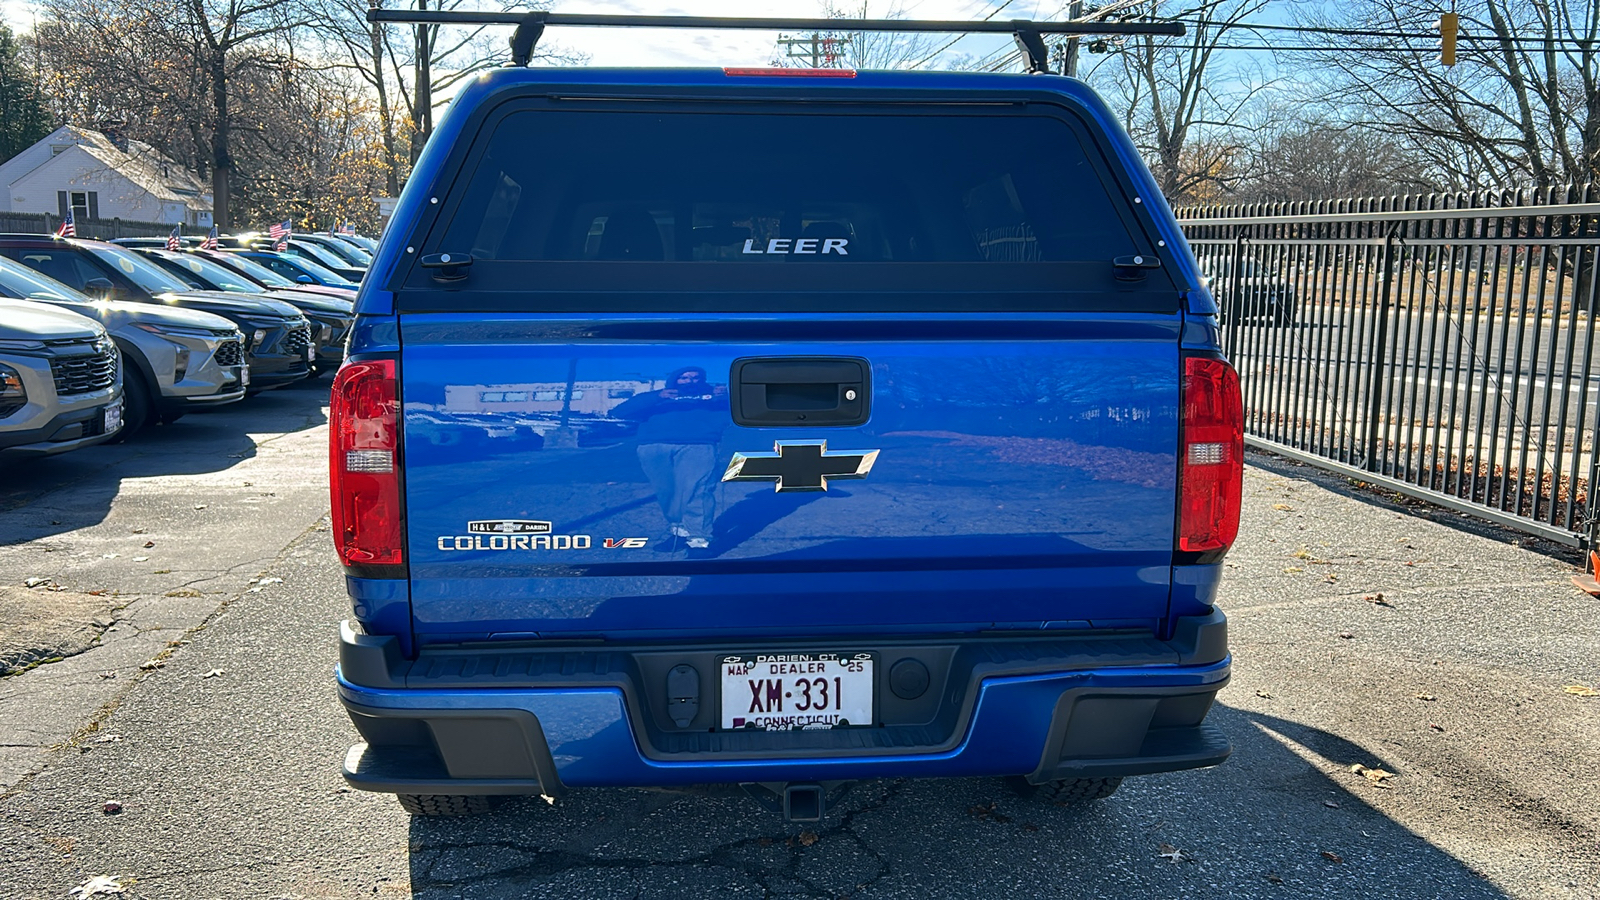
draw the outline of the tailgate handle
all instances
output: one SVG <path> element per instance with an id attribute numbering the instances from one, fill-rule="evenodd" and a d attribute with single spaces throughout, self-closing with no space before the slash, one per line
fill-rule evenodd
<path id="1" fill-rule="evenodd" d="M 735 359 L 730 372 L 730 403 L 735 424 L 753 427 L 851 426 L 865 424 L 870 414 L 870 365 L 866 359 L 843 357 L 766 357 Z"/>

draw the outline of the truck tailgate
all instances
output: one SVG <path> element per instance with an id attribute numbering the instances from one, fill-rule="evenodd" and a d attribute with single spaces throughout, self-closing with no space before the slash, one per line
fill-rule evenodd
<path id="1" fill-rule="evenodd" d="M 401 317 L 407 543 L 414 628 L 423 640 L 556 635 L 659 636 L 926 632 L 1147 623 L 1166 614 L 1174 527 L 1180 372 L 1177 316 L 1049 313 L 979 316 L 745 316 L 579 319 L 570 315 L 506 313 L 466 323 L 450 313 L 418 313 Z M 628 399 L 666 389 L 668 375 L 690 367 L 704 371 L 709 396 L 728 385 L 732 363 L 750 358 L 861 358 L 870 368 L 869 420 L 857 426 L 751 427 L 725 420 L 713 430 L 665 438 L 700 443 L 676 461 L 704 474 L 710 529 L 701 548 L 675 533 L 659 481 L 662 433 L 618 411 Z M 826 490 L 777 491 L 772 480 L 721 480 L 735 454 L 772 455 L 777 442 L 823 443 L 829 453 L 876 455 L 864 477 L 829 480 Z"/>

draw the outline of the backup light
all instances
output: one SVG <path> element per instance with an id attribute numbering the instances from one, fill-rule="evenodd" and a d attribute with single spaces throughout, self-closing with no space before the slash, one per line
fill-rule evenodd
<path id="1" fill-rule="evenodd" d="M 387 359 L 346 363 L 338 372 L 330 394 L 330 480 L 334 541 L 343 565 L 395 566 L 404 564 L 403 525 L 398 466 L 395 461 L 399 442 L 399 410 L 395 360 Z"/>

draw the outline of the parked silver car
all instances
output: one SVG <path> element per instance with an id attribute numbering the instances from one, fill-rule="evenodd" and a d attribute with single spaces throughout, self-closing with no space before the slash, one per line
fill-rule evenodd
<path id="1" fill-rule="evenodd" d="M 98 322 L 59 307 L 22 300 L 0 299 L 0 457 L 55 454 L 106 441 L 114 437 L 121 427 L 123 406 L 119 354 L 111 338 Z"/>
<path id="2" fill-rule="evenodd" d="M 189 411 L 236 402 L 245 396 L 249 380 L 241 331 L 227 319 L 202 311 L 126 301 L 97 301 L 26 266 L 0 258 L 0 295 L 49 303 L 99 321 L 110 334 L 124 358 L 124 429 L 119 439 L 130 437 L 142 428 L 157 421 L 171 423 Z"/>

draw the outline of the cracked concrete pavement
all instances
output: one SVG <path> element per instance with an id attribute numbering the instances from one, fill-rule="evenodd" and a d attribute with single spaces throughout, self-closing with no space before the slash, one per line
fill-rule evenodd
<path id="1" fill-rule="evenodd" d="M 999 779 L 875 781 L 858 785 L 820 827 L 791 826 L 726 790 L 684 795 L 646 791 L 577 789 L 556 805 L 520 798 L 474 820 L 409 820 L 391 798 L 347 790 L 337 768 L 354 735 L 332 691 L 336 622 L 346 614 L 341 578 L 322 524 L 321 442 L 314 391 L 264 397 L 285 435 L 270 441 L 258 418 L 239 420 L 263 439 L 250 453 L 208 472 L 173 455 L 170 490 L 136 446 L 84 460 L 75 490 L 105 493 L 104 509 L 75 518 L 32 512 L 0 502 L 0 529 L 27 528 L 0 551 L 0 581 L 12 584 L 33 573 L 21 563 L 70 554 L 52 577 L 76 590 L 109 587 L 134 600 L 101 646 L 0 682 L 5 729 L 26 725 L 26 767 L 0 798 L 0 896 L 55 899 L 94 875 L 119 875 L 129 897 L 962 897 L 1600 897 L 1600 798 L 1592 774 L 1600 760 L 1600 701 L 1565 693 L 1568 684 L 1600 685 L 1600 602 L 1570 588 L 1571 560 L 1550 548 L 1416 504 L 1398 505 L 1302 466 L 1255 455 L 1246 477 L 1246 529 L 1230 560 L 1223 601 L 1232 619 L 1235 677 L 1213 714 L 1235 744 L 1234 758 L 1218 769 L 1130 779 L 1115 796 L 1084 808 L 1062 808 L 1013 794 Z M 119 548 L 139 519 L 160 525 L 158 546 L 208 543 L 210 550 L 173 563 L 167 580 L 128 565 Z M 195 493 L 204 483 L 229 515 L 212 518 Z M 1357 764 L 1395 774 L 1374 781 L 1350 771 Z M 43 487 L 37 501 L 57 509 L 68 501 Z M 187 586 L 202 596 L 166 596 Z M 160 668 L 138 667 L 164 653 Z"/>
<path id="2" fill-rule="evenodd" d="M 326 381 L 267 393 L 212 413 L 190 415 L 176 423 L 153 429 L 130 442 L 38 461 L 7 461 L 0 481 L 0 607 L 0 655 L 11 669 L 59 656 L 62 660 L 0 681 L 0 791 L 39 767 L 51 748 L 70 737 L 103 706 L 118 697 L 140 669 L 218 608 L 219 604 L 241 594 L 291 540 L 314 525 L 326 511 L 325 479 L 306 472 L 307 461 L 325 453 L 325 415 L 317 400 L 325 397 Z"/>

